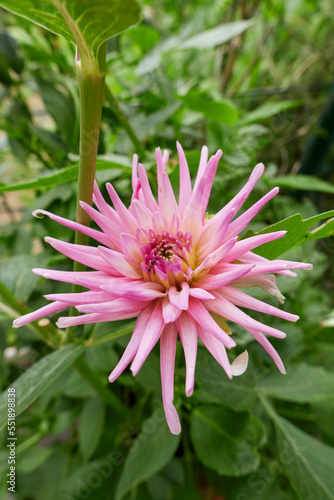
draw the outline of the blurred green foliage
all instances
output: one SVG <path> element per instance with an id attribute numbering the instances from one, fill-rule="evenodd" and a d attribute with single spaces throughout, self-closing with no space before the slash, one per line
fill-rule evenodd
<path id="1" fill-rule="evenodd" d="M 237 1 L 173 0 L 142 2 L 142 22 L 108 42 L 106 87 L 96 176 L 100 184 L 112 180 L 126 203 L 130 198 L 130 156 L 136 151 L 149 170 L 150 181 L 155 182 L 154 148 L 158 146 L 171 151 L 170 176 L 177 191 L 178 180 L 175 139 L 184 146 L 192 175 L 196 173 L 201 145 L 207 144 L 211 153 L 222 147 L 224 154 L 214 184 L 209 209 L 213 214 L 237 192 L 257 160 L 266 164 L 265 182 L 258 183 L 245 208 L 266 192 L 268 186 L 281 185 L 281 193 L 257 217 L 251 227 L 255 233 L 276 222 L 290 231 L 287 248 L 262 248 L 270 258 L 285 252 L 284 257 L 314 263 L 313 272 L 298 272 L 298 279 L 278 278 L 278 285 L 286 298 L 285 309 L 301 316 L 297 325 L 288 325 L 278 318 L 270 318 L 270 324 L 287 332 L 287 339 L 273 342 L 286 365 L 287 376 L 279 375 L 265 351 L 242 329 L 231 326 L 240 353 L 247 347 L 251 358 L 246 376 L 229 381 L 218 364 L 200 346 L 196 371 L 196 388 L 190 400 L 184 394 L 185 371 L 182 351 L 178 348 L 174 391 L 184 427 L 179 438 L 168 432 L 161 405 L 158 349 L 154 350 L 135 379 L 126 372 L 109 388 L 106 377 L 120 357 L 134 324 L 130 322 L 86 326 L 79 330 L 79 340 L 87 341 L 83 361 L 77 361 L 84 349 L 82 341 L 60 353 L 45 345 L 33 327 L 11 328 L 16 313 L 4 298 L 0 308 L 1 348 L 0 383 L 2 389 L 18 384 L 17 500 L 125 499 L 284 500 L 334 499 L 334 480 L 331 469 L 334 460 L 333 323 L 328 321 L 333 305 L 333 239 L 321 239 L 333 234 L 333 220 L 323 221 L 333 215 L 333 138 L 330 127 L 333 104 L 333 23 L 331 2 L 268 0 Z M 27 270 L 34 266 L 71 270 L 69 260 L 49 249 L 43 241 L 45 234 L 71 241 L 71 232 L 46 218 L 34 221 L 30 213 L 37 207 L 74 219 L 78 163 L 79 101 L 74 69 L 74 45 L 21 18 L 0 10 L 0 168 L 1 252 L 0 281 L 33 309 L 44 304 L 43 294 L 69 291 L 67 284 L 39 279 Z M 0 477 L 7 477 L 6 427 L 1 432 Z M 0 398 L 0 422 L 5 423 L 6 390 Z M 6 498 L 7 485 L 1 482 L 0 498 Z M 104 389 L 97 395 L 96 385 Z"/>

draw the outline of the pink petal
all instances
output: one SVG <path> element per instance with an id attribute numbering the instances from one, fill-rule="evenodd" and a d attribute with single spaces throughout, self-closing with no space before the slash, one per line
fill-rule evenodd
<path id="1" fill-rule="evenodd" d="M 164 229 L 167 229 L 167 222 L 163 215 L 159 212 L 155 212 L 153 215 L 152 220 L 152 226 L 154 230 L 157 234 L 159 233 L 161 234 Z"/>
<path id="2" fill-rule="evenodd" d="M 98 247 L 97 250 L 98 254 L 102 257 L 104 261 L 108 263 L 110 267 L 118 271 L 122 275 L 131 278 L 136 279 L 141 277 L 141 273 L 139 271 L 135 266 L 130 263 L 122 253 L 108 249 L 104 247 Z"/>
<path id="3" fill-rule="evenodd" d="M 233 252 L 232 248 L 237 244 L 237 238 L 236 236 L 222 245 L 217 249 L 206 257 L 200 265 L 196 268 L 194 272 L 194 276 L 198 276 L 201 272 L 207 269 L 211 269 L 213 267 L 222 260 L 224 261 L 229 260 L 229 255 Z"/>
<path id="4" fill-rule="evenodd" d="M 256 276 L 248 278 L 248 275 L 244 278 L 239 279 L 230 284 L 232 286 L 238 288 L 247 288 L 257 286 L 265 290 L 270 294 L 274 296 L 278 299 L 280 303 L 284 304 L 285 297 L 281 293 L 276 284 L 276 276 L 267 274 L 269 275 Z"/>
<path id="5" fill-rule="evenodd" d="M 100 256 L 98 252 L 97 248 L 83 245 L 78 245 L 65 242 L 50 237 L 46 237 L 45 241 L 58 251 L 71 259 L 84 265 L 107 273 L 111 273 L 115 274 L 111 268 Z M 113 251 L 106 248 L 105 250 Z"/>
<path id="6" fill-rule="evenodd" d="M 76 284 L 77 282 L 76 278 L 82 278 L 93 279 L 92 283 L 96 283 L 96 278 L 104 277 L 110 279 L 110 275 L 106 275 L 99 271 L 86 271 L 82 272 L 64 271 L 53 270 L 38 268 L 33 268 L 32 271 L 37 275 L 43 276 L 44 278 L 58 281 L 62 281 L 68 283 Z M 99 287 L 96 287 L 97 290 Z"/>
<path id="7" fill-rule="evenodd" d="M 48 294 L 44 296 L 47 300 L 57 301 L 66 303 L 65 308 L 69 305 L 74 306 L 84 304 L 91 304 L 92 302 L 96 303 L 101 302 L 101 303 L 109 301 L 111 299 L 110 295 L 104 292 L 99 292 L 95 291 L 89 291 L 78 293 L 62 293 Z"/>
<path id="8" fill-rule="evenodd" d="M 13 321 L 13 327 L 18 328 L 27 324 L 34 321 L 38 320 L 61 310 L 67 306 L 62 302 L 53 302 L 53 303 L 46 305 L 35 311 L 29 313 L 18 318 Z"/>
<path id="9" fill-rule="evenodd" d="M 224 345 L 207 331 L 204 328 L 200 327 L 198 329 L 198 334 L 201 340 L 205 346 L 225 371 L 228 377 L 232 380 L 232 371 L 231 367 Z"/>
<path id="10" fill-rule="evenodd" d="M 246 308 L 272 315 L 291 321 L 296 322 L 299 318 L 299 316 L 286 312 L 268 304 L 250 296 L 242 291 L 235 288 L 229 286 L 225 286 L 220 292 L 226 299 L 235 305 Z"/>
<path id="11" fill-rule="evenodd" d="M 235 244 L 233 250 L 230 251 L 222 260 L 226 261 L 231 262 L 237 259 L 250 250 L 251 250 L 268 242 L 284 237 L 287 231 L 277 231 L 271 233 L 260 235 L 253 236 L 239 241 Z"/>
<path id="12" fill-rule="evenodd" d="M 119 224 L 114 221 L 110 216 L 107 217 L 96 210 L 85 202 L 80 201 L 79 204 L 84 211 L 91 217 L 102 230 L 110 239 L 114 245 L 119 246 L 118 235 L 125 231 L 124 230 L 123 227 Z"/>
<path id="13" fill-rule="evenodd" d="M 134 200 L 131 205 L 132 211 L 136 220 L 137 228 L 138 230 L 138 227 L 143 228 L 148 230 L 152 228 L 152 214 L 149 210 L 142 202 L 138 200 Z"/>
<path id="14" fill-rule="evenodd" d="M 242 262 L 249 263 L 258 263 L 263 264 L 272 262 L 267 259 L 250 251 L 244 254 L 240 259 Z M 277 271 L 277 275 L 278 274 L 291 277 L 297 277 L 297 274 L 289 270 L 285 269 L 281 271 Z"/>
<path id="15" fill-rule="evenodd" d="M 133 155 L 132 168 L 132 178 L 131 176 L 132 184 L 132 190 L 135 191 L 136 191 L 137 184 L 138 180 L 137 172 L 138 164 L 138 155 L 136 154 Z"/>
<path id="16" fill-rule="evenodd" d="M 108 285 L 111 288 L 115 288 L 120 286 L 127 285 L 135 283 L 134 279 L 123 277 L 113 277 L 109 275 L 105 275 L 93 277 L 85 276 L 81 275 L 84 273 L 76 273 L 76 277 L 75 277 L 73 282 L 82 286 L 89 288 L 93 290 L 100 290 L 104 285 Z"/>
<path id="17" fill-rule="evenodd" d="M 182 147 L 179 142 L 176 143 L 179 157 L 179 176 L 180 180 L 179 197 L 179 201 L 178 205 L 181 215 L 183 213 L 192 193 L 191 180 L 186 158 Z"/>
<path id="18" fill-rule="evenodd" d="M 170 299 L 171 305 L 172 304 L 179 309 L 185 310 L 188 308 L 189 300 L 189 286 L 187 282 L 183 282 L 182 284 L 181 282 L 181 289 L 179 292 L 176 286 L 172 286 L 168 291 L 169 301 Z"/>
<path id="19" fill-rule="evenodd" d="M 274 361 L 279 370 L 282 374 L 286 374 L 286 373 L 283 362 L 277 352 L 274 348 L 269 341 L 261 332 L 250 329 L 249 332 L 254 338 L 266 351 L 271 357 Z"/>
<path id="20" fill-rule="evenodd" d="M 171 433 L 178 435 L 181 431 L 181 427 L 179 418 L 176 409 L 173 404 L 174 394 L 174 371 L 177 336 L 177 331 L 174 325 L 167 325 L 165 328 L 161 336 L 160 343 L 160 356 L 161 376 L 162 392 L 163 404 L 167 422 Z"/>
<path id="21" fill-rule="evenodd" d="M 250 265 L 234 264 L 234 269 L 230 271 L 222 272 L 221 274 L 213 275 L 207 274 L 202 277 L 196 286 L 206 289 L 204 290 L 211 290 L 216 289 L 228 284 L 245 275 L 250 272 L 255 265 Z"/>
<path id="22" fill-rule="evenodd" d="M 280 188 L 276 187 L 264 196 L 250 208 L 246 211 L 234 221 L 231 224 L 226 234 L 226 238 L 234 236 L 240 233 L 255 216 L 265 204 L 278 194 Z"/>
<path id="23" fill-rule="evenodd" d="M 115 296 L 123 297 L 130 300 L 138 301 L 150 301 L 160 297 L 164 297 L 166 293 L 165 289 L 160 284 L 152 282 L 141 282 L 140 285 L 128 284 L 120 284 L 116 286 L 102 285 L 101 289 Z"/>
<path id="24" fill-rule="evenodd" d="M 162 302 L 162 311 L 164 323 L 167 324 L 171 323 L 177 320 L 181 314 L 182 310 L 171 303 L 168 297 L 165 297 Z"/>
<path id="25" fill-rule="evenodd" d="M 194 186 L 194 189 L 197 189 L 197 187 L 202 178 L 203 174 L 204 175 L 208 160 L 208 150 L 207 146 L 203 146 L 201 152 L 199 166 Z"/>
<path id="26" fill-rule="evenodd" d="M 139 315 L 133 332 L 130 340 L 120 360 L 114 369 L 109 376 L 109 381 L 114 382 L 124 370 L 133 359 L 137 352 L 142 339 L 146 329 L 146 325 L 149 318 L 153 310 L 154 305 L 150 305 L 142 311 Z"/>
<path id="27" fill-rule="evenodd" d="M 159 339 L 163 329 L 164 325 L 161 309 L 161 302 L 157 301 L 155 305 L 154 309 L 147 321 L 145 332 L 135 357 L 133 361 L 131 366 L 131 370 L 134 376 L 138 373 L 142 365 L 153 348 Z"/>
<path id="28" fill-rule="evenodd" d="M 180 218 L 180 214 L 173 190 L 167 173 L 164 173 L 162 176 L 161 182 L 159 186 L 159 192 L 161 192 L 161 202 L 159 202 L 159 206 L 160 206 L 163 214 L 167 222 L 168 228 L 171 223 L 175 213 L 178 218 Z"/>
<path id="29" fill-rule="evenodd" d="M 219 161 L 222 155 L 223 154 L 221 150 L 218 150 L 215 155 L 211 157 L 206 167 L 205 173 L 206 181 L 203 199 L 202 202 L 202 221 L 204 224 L 204 218 L 209 199 L 213 182 L 218 166 Z"/>
<path id="30" fill-rule="evenodd" d="M 194 386 L 194 380 L 198 341 L 197 338 L 197 325 L 189 315 L 185 314 L 181 314 L 179 318 L 176 323 L 178 329 L 184 352 L 186 364 L 186 385 L 185 389 L 187 397 L 191 396 L 193 392 Z"/>
<path id="31" fill-rule="evenodd" d="M 224 238 L 226 238 L 227 231 L 231 221 L 234 216 L 234 209 L 227 213 L 225 218 L 222 220 L 218 226 L 213 228 L 213 233 L 209 236 L 207 231 L 204 231 L 201 238 L 199 243 L 200 247 L 198 253 L 198 257 L 200 258 L 210 253 L 218 248 L 223 242 Z"/>
<path id="32" fill-rule="evenodd" d="M 117 213 L 111 206 L 107 203 L 102 195 L 97 183 L 95 179 L 94 181 L 93 197 L 93 201 L 96 206 L 101 213 L 102 214 L 108 218 L 109 218 L 117 224 L 120 226 L 121 222 Z"/>
<path id="33" fill-rule="evenodd" d="M 134 260 L 141 261 L 143 256 L 140 250 L 140 243 L 137 238 L 127 233 L 123 233 L 120 237 L 120 241 L 121 249 L 124 255 L 130 259 Z"/>
<path id="34" fill-rule="evenodd" d="M 264 171 L 264 164 L 258 164 L 253 170 L 248 181 L 235 197 L 216 214 L 206 223 L 208 228 L 212 225 L 216 224 L 216 222 L 220 220 L 222 216 L 228 212 L 233 208 L 234 208 L 236 214 L 238 212 L 246 200 Z"/>
<path id="35" fill-rule="evenodd" d="M 135 235 L 138 227 L 137 222 L 135 218 L 126 207 L 120 199 L 116 191 L 113 186 L 109 182 L 106 185 L 107 190 L 115 208 L 119 216 L 124 228 L 126 228 L 125 232 L 129 232 Z"/>
<path id="36" fill-rule="evenodd" d="M 148 180 L 146 171 L 143 165 L 139 165 L 139 178 L 141 183 L 141 187 L 146 205 L 148 209 L 152 212 L 156 212 L 158 209 L 158 205 L 152 193 L 150 185 Z"/>
<path id="37" fill-rule="evenodd" d="M 87 235 L 92 238 L 106 246 L 110 246 L 111 242 L 109 238 L 102 232 L 72 221 L 62 217 L 57 216 L 49 212 L 44 210 L 38 209 L 33 212 L 33 215 L 38 218 L 42 218 L 38 216 L 40 214 L 47 215 L 51 219 L 69 228 Z"/>
<path id="38" fill-rule="evenodd" d="M 215 297 L 210 293 L 206 290 L 201 288 L 190 288 L 189 291 L 189 295 L 195 298 L 202 300 L 215 300 Z"/>
<path id="39" fill-rule="evenodd" d="M 101 313 L 105 312 L 109 314 L 110 313 L 135 313 L 140 311 L 148 305 L 144 302 L 134 301 L 122 297 L 111 300 L 109 295 L 109 300 L 103 303 L 93 301 L 87 304 L 77 305 L 76 308 L 79 312 L 88 313 Z"/>
<path id="40" fill-rule="evenodd" d="M 275 328 L 268 326 L 257 321 L 253 319 L 245 313 L 235 306 L 222 296 L 221 292 L 215 291 L 216 301 L 209 301 L 205 304 L 208 310 L 215 313 L 244 327 L 246 330 L 253 329 L 263 332 L 278 338 L 283 338 L 287 335 L 285 333 Z"/>
<path id="41" fill-rule="evenodd" d="M 131 312 L 95 313 L 80 315 L 81 316 L 61 317 L 59 318 L 56 324 L 61 329 L 84 324 L 92 324 L 97 323 L 117 321 L 132 318 L 138 316 L 138 311 L 134 311 L 136 312 Z"/>
<path id="42" fill-rule="evenodd" d="M 202 302 L 197 299 L 191 297 L 189 301 L 189 307 L 187 312 L 202 328 L 206 330 L 215 337 L 228 348 L 234 347 L 236 344 L 232 338 L 225 332 L 224 332 L 214 320 L 202 303 Z M 209 301 L 210 304 L 216 301 Z"/>

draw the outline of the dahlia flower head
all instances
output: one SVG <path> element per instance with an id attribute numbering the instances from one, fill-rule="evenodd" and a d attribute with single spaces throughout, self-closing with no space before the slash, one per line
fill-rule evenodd
<path id="1" fill-rule="evenodd" d="M 196 179 L 193 187 L 184 151 L 177 142 L 179 160 L 179 196 L 176 200 L 166 169 L 169 153 L 156 149 L 158 201 L 153 196 L 145 169 L 134 154 L 132 173 L 133 194 L 129 208 L 124 205 L 111 184 L 106 185 L 113 207 L 103 197 L 95 182 L 93 199 L 96 209 L 81 201 L 81 206 L 96 223 L 100 230 L 90 228 L 43 210 L 34 211 L 35 216 L 45 215 L 64 226 L 87 235 L 99 244 L 94 246 L 77 245 L 49 237 L 44 239 L 60 253 L 94 270 L 78 272 L 38 269 L 33 269 L 34 273 L 49 279 L 82 285 L 88 289 L 80 293 L 67 293 L 51 294 L 45 296 L 51 303 L 14 321 L 14 326 L 18 327 L 69 307 L 75 307 L 81 315 L 58 318 L 57 327 L 64 328 L 79 325 L 137 318 L 134 330 L 120 361 L 110 374 L 109 381 L 113 383 L 130 363 L 133 375 L 137 374 L 153 347 L 160 341 L 161 384 L 164 410 L 170 431 L 177 435 L 181 429 L 179 417 L 174 404 L 174 369 L 177 341 L 179 336 L 184 350 L 186 369 L 185 393 L 189 397 L 193 391 L 198 338 L 230 377 L 243 374 L 247 367 L 248 357 L 246 350 L 231 363 L 225 351 L 237 345 L 226 320 L 239 324 L 267 351 L 281 372 L 286 373 L 282 360 L 265 335 L 284 339 L 285 333 L 252 318 L 240 308 L 250 309 L 295 322 L 299 317 L 250 296 L 241 289 L 260 287 L 283 303 L 284 298 L 277 287 L 274 273 L 292 277 L 297 275 L 290 269 L 311 269 L 311 264 L 281 260 L 270 261 L 252 251 L 261 245 L 285 236 L 285 230 L 239 239 L 239 235 L 262 207 L 278 193 L 278 188 L 273 189 L 240 215 L 236 217 L 264 170 L 263 164 L 257 164 L 244 186 L 233 199 L 211 218 L 207 217 L 206 211 L 213 182 L 222 153 L 221 149 L 208 160 L 208 148 L 203 146 Z"/>

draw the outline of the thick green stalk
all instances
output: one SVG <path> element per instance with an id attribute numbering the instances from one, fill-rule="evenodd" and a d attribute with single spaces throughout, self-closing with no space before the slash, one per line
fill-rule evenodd
<path id="1" fill-rule="evenodd" d="M 80 96 L 80 134 L 79 167 L 77 207 L 77 213 L 76 218 L 78 222 L 86 226 L 90 225 L 90 218 L 84 210 L 80 207 L 79 202 L 83 201 L 91 205 L 92 202 L 93 186 L 94 182 L 98 147 L 103 97 L 104 80 L 105 76 L 106 48 L 105 42 L 101 47 L 99 53 L 99 71 L 87 73 L 81 63 L 79 56 L 76 59 L 77 76 L 78 80 Z M 77 231 L 76 233 L 75 243 L 84 245 L 88 243 L 89 237 Z M 81 270 L 85 267 L 75 262 L 74 270 Z"/>

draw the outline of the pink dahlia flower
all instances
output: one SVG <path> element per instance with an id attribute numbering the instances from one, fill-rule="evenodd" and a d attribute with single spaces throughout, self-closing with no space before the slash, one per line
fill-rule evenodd
<path id="1" fill-rule="evenodd" d="M 295 322 L 299 317 L 247 295 L 242 289 L 255 286 L 263 288 L 282 302 L 284 298 L 277 288 L 274 273 L 289 276 L 295 276 L 291 269 L 311 269 L 310 264 L 280 260 L 270 261 L 252 252 L 260 245 L 284 237 L 285 230 L 239 240 L 238 235 L 265 204 L 278 193 L 278 188 L 273 189 L 242 214 L 235 218 L 263 172 L 265 167 L 259 163 L 254 169 L 247 183 L 229 203 L 210 219 L 205 216 L 212 185 L 222 151 L 218 152 L 208 160 L 208 149 L 203 147 L 197 176 L 193 187 L 182 146 L 178 145 L 180 180 L 179 197 L 177 203 L 166 169 L 168 154 L 156 149 L 158 185 L 158 203 L 153 196 L 144 166 L 138 163 L 138 157 L 134 155 L 132 177 L 133 196 L 129 208 L 124 205 L 110 183 L 106 186 L 114 208 L 107 204 L 96 183 L 93 199 L 96 209 L 83 202 L 82 207 L 102 230 L 86 227 L 43 210 L 37 210 L 34 215 L 42 214 L 67 227 L 82 232 L 98 242 L 99 246 L 82 246 L 47 237 L 46 241 L 61 253 L 94 270 L 81 272 L 68 272 L 34 268 L 35 273 L 50 279 L 82 285 L 89 290 L 81 293 L 65 293 L 45 295 L 51 303 L 14 321 L 14 326 L 18 327 L 69 307 L 75 307 L 82 315 L 58 318 L 57 326 L 62 328 L 89 323 L 106 322 L 138 317 L 132 336 L 119 362 L 109 376 L 110 383 L 114 381 L 130 363 L 133 375 L 137 374 L 150 352 L 160 339 L 161 378 L 163 403 L 167 421 L 171 432 L 178 435 L 181 428 L 177 412 L 173 404 L 174 392 L 174 364 L 178 334 L 184 350 L 186 365 L 185 393 L 188 397 L 193 393 L 198 337 L 230 377 L 244 373 L 249 358 L 246 351 L 231 363 L 225 351 L 237 345 L 225 320 L 229 320 L 242 326 L 260 343 L 272 358 L 281 372 L 285 373 L 281 359 L 265 335 L 284 339 L 285 333 L 254 319 L 240 309 L 244 307 Z"/>

